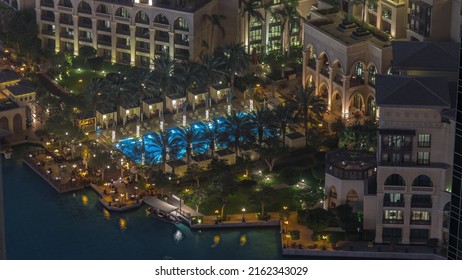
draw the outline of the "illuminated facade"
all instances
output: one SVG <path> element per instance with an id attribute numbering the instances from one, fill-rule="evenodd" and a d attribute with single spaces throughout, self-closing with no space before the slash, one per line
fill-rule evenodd
<path id="1" fill-rule="evenodd" d="M 82 46 L 90 46 L 96 49 L 98 55 L 115 63 L 119 63 L 142 67 L 153 67 L 152 62 L 155 55 L 166 54 L 179 60 L 196 59 L 202 50 L 202 41 L 208 38 L 207 33 L 210 29 L 210 23 L 203 21 L 203 15 L 217 13 L 217 0 L 185 1 L 145 0 L 116 0 L 112 1 L 98 0 L 36 0 L 36 6 L 37 22 L 39 26 L 39 37 L 42 42 L 42 48 L 53 50 L 57 52 L 62 50 L 77 56 Z"/>

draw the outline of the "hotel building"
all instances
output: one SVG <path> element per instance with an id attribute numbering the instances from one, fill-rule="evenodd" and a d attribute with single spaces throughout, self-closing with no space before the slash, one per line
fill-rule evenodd
<path id="1" fill-rule="evenodd" d="M 14 9 L 17 10 L 31 9 L 35 8 L 35 4 L 33 0 L 0 0 L 0 3 L 2 3 L 9 6 Z"/>
<path id="2" fill-rule="evenodd" d="M 180 60 L 197 59 L 202 49 L 202 41 L 208 39 L 207 35 L 211 28 L 210 23 L 202 19 L 204 15 L 218 13 L 218 0 L 203 0 L 191 1 L 177 0 L 173 1 L 161 0 L 36 0 L 36 11 L 39 34 L 43 48 L 57 51 L 66 51 L 77 56 L 80 48 L 84 46 L 90 46 L 96 49 L 98 56 L 102 56 L 115 63 L 119 63 L 142 67 L 152 67 L 153 59 L 156 55 L 165 54 Z"/>

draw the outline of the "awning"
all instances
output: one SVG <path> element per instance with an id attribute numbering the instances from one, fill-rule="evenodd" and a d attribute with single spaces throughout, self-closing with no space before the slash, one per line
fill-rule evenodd
<path id="1" fill-rule="evenodd" d="M 178 209 L 178 207 L 171 205 L 155 197 L 150 197 L 146 199 L 145 198 L 144 202 L 154 208 L 169 213 L 174 211 Z"/>

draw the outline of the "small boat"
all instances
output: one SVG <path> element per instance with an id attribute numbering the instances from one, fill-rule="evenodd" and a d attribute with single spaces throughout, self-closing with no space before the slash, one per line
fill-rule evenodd
<path id="1" fill-rule="evenodd" d="M 149 211 L 152 216 L 164 222 L 171 223 L 175 224 L 180 222 L 180 221 L 176 216 L 171 214 L 171 213 L 166 212 L 159 209 L 149 208 Z"/>

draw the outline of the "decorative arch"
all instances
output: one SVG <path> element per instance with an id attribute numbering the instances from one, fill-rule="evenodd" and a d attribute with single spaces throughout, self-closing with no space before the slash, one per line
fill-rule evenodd
<path id="1" fill-rule="evenodd" d="M 40 4 L 42 5 L 40 6 L 52 7 L 53 9 L 55 4 L 53 0 L 41 0 Z"/>
<path id="2" fill-rule="evenodd" d="M 78 12 L 81 13 L 90 14 L 92 13 L 92 9 L 90 4 L 89 3 L 85 1 L 81 1 L 78 5 Z"/>
<path id="3" fill-rule="evenodd" d="M 343 64 L 340 59 L 336 59 L 333 63 L 333 68 L 335 73 L 338 73 L 339 70 L 342 75 L 344 71 Z"/>
<path id="4" fill-rule="evenodd" d="M 351 114 L 356 112 L 360 112 L 364 113 L 365 109 L 365 105 L 364 98 L 360 92 L 354 92 L 351 96 L 349 102 L 349 113 Z"/>
<path id="5" fill-rule="evenodd" d="M 177 29 L 183 30 L 185 31 L 189 31 L 189 26 L 187 21 L 183 17 L 179 17 L 175 20 L 174 24 L 174 28 Z"/>
<path id="6" fill-rule="evenodd" d="M 9 128 L 9 124 L 8 120 L 5 116 L 1 118 L 0 119 L 0 129 L 10 130 Z"/>
<path id="7" fill-rule="evenodd" d="M 163 14 L 158 14 L 154 19 L 154 23 L 157 23 L 162 24 L 169 25 L 169 21 L 167 17 Z"/>
<path id="8" fill-rule="evenodd" d="M 73 6 L 70 0 L 59 0 L 58 5 L 59 6 L 69 7 L 72 8 Z"/>
<path id="9" fill-rule="evenodd" d="M 430 177 L 426 175 L 418 175 L 414 180 L 412 184 L 412 186 L 429 187 L 433 187 L 433 183 Z"/>
<path id="10" fill-rule="evenodd" d="M 22 123 L 23 118 L 22 117 L 20 114 L 16 114 L 13 118 L 13 131 L 15 132 L 19 132 L 23 130 Z"/>
<path id="11" fill-rule="evenodd" d="M 136 23 L 149 24 L 150 22 L 150 20 L 148 14 L 142 10 L 141 10 L 136 13 L 135 20 Z"/>
<path id="12" fill-rule="evenodd" d="M 316 50 L 314 46 L 310 44 L 311 45 L 308 45 L 306 49 L 307 65 L 308 66 L 313 69 L 316 69 L 316 61 L 317 57 Z"/>
<path id="13" fill-rule="evenodd" d="M 333 113 L 341 116 L 342 114 L 342 97 L 340 92 L 339 91 L 335 91 L 332 96 L 331 105 L 330 111 Z"/>
<path id="14" fill-rule="evenodd" d="M 326 99 L 327 102 L 328 99 L 328 95 L 329 91 L 328 87 L 326 83 L 322 83 L 319 88 L 318 95 L 325 99 Z"/>
<path id="15" fill-rule="evenodd" d="M 406 184 L 404 179 L 401 175 L 397 174 L 390 174 L 386 179 L 384 183 L 384 185 L 402 186 L 405 186 Z"/>
<path id="16" fill-rule="evenodd" d="M 328 207 L 332 209 L 334 209 L 337 205 L 337 192 L 335 186 L 331 186 L 328 191 Z"/>
<path id="17" fill-rule="evenodd" d="M 351 189 L 346 195 L 346 200 L 347 204 L 353 202 L 357 202 L 359 199 L 358 193 L 355 190 Z"/>
<path id="18" fill-rule="evenodd" d="M 124 7 L 120 7 L 116 10 L 115 15 L 116 16 L 117 16 L 125 18 L 130 18 L 130 13 L 128 9 Z"/>

